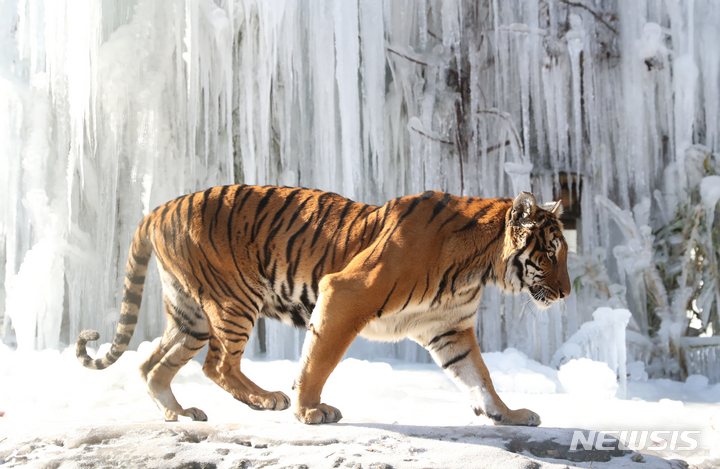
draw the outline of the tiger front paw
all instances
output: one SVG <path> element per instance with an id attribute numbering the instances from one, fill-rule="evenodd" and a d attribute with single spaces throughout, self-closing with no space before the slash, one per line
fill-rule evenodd
<path id="1" fill-rule="evenodd" d="M 498 418 L 491 416 L 495 425 L 533 426 L 539 426 L 541 422 L 540 416 L 536 413 L 527 409 L 520 409 L 516 410 L 508 410 L 507 414 Z"/>
<path id="2" fill-rule="evenodd" d="M 309 424 L 336 423 L 342 418 L 342 413 L 337 408 L 324 404 L 317 404 L 319 405 L 306 407 L 297 405 L 294 414 L 297 420 L 302 423 Z"/>

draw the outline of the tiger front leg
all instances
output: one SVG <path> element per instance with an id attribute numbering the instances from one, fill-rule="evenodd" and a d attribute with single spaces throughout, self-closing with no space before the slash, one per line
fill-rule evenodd
<path id="1" fill-rule="evenodd" d="M 327 276 L 321 281 L 318 302 L 312 315 L 304 343 L 301 362 L 301 370 L 294 387 L 297 394 L 294 413 L 297 420 L 306 424 L 334 423 L 342 419 L 342 413 L 336 408 L 321 402 L 321 392 L 329 376 L 338 364 L 347 349 L 368 321 L 365 315 L 359 313 L 358 302 L 351 286 L 337 278 L 331 279 Z"/>
<path id="2" fill-rule="evenodd" d="M 480 350 L 472 327 L 461 331 L 447 331 L 437 335 L 429 340 L 424 346 L 430 353 L 435 361 L 451 378 L 461 389 L 469 394 L 471 405 L 477 415 L 485 414 L 492 420 L 495 425 L 513 425 L 538 426 L 541 422 L 539 415 L 527 409 L 510 410 L 497 394 L 492 383 L 489 372 L 482 358 Z"/>

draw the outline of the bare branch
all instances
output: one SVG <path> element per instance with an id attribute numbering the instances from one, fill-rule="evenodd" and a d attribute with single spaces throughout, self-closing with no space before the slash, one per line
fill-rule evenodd
<path id="1" fill-rule="evenodd" d="M 451 141 L 445 140 L 432 136 L 429 135 L 418 129 L 414 127 L 410 127 L 412 130 L 425 137 L 431 140 L 441 143 L 449 145 L 455 145 L 455 143 Z"/>
<path id="2" fill-rule="evenodd" d="M 387 46 L 387 50 L 409 61 L 425 66 L 429 65 L 428 64 L 419 60 L 415 59 L 397 51 Z"/>
<path id="3" fill-rule="evenodd" d="M 581 3 L 568 0 L 560 0 L 561 2 L 566 4 L 570 6 L 582 8 L 586 10 L 592 14 L 595 18 L 613 32 L 614 34 L 619 35 L 618 31 L 605 20 L 603 19 L 601 15 L 596 12 L 589 7 Z"/>

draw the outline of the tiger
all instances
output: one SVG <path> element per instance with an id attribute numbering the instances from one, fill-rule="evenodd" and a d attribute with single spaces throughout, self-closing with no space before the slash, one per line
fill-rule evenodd
<path id="1" fill-rule="evenodd" d="M 304 424 L 336 423 L 343 417 L 339 409 L 321 402 L 321 393 L 328 378 L 358 334 L 371 340 L 398 341 L 406 337 L 420 344 L 468 397 L 475 414 L 488 416 L 495 425 L 540 425 L 540 416 L 527 409 L 512 410 L 499 398 L 482 357 L 474 329 L 482 287 L 490 284 L 512 293 L 528 292 L 539 309 L 566 298 L 571 291 L 567 268 L 568 246 L 562 234 L 561 202 L 538 206 L 532 193 L 523 192 L 514 199 L 462 197 L 434 191 L 393 199 L 380 206 L 358 203 L 331 192 L 302 188 L 236 185 L 212 188 L 177 198 L 154 209 L 140 222 L 129 249 L 121 308 L 116 333 L 107 354 L 94 360 L 87 354 L 86 343 L 100 339 L 98 331 L 82 330 L 76 341 L 76 356 L 84 367 L 99 370 L 112 365 L 126 350 L 136 327 L 149 260 L 154 251 L 161 281 L 167 324 L 158 346 L 138 368 L 149 393 L 167 421 L 176 421 L 179 415 L 204 422 L 208 415 L 196 407 L 183 408 L 172 394 L 171 380 L 207 344 L 209 348 L 202 368 L 205 375 L 237 399 L 255 410 L 286 410 L 292 403 L 286 393 L 265 391 L 242 373 L 240 363 L 251 333 L 259 317 L 272 318 L 306 330 L 297 377 L 292 388 L 295 393 L 294 416 Z"/>

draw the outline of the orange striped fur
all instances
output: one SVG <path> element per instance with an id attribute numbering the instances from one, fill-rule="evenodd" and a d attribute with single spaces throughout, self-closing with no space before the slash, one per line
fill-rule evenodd
<path id="1" fill-rule="evenodd" d="M 157 208 L 144 218 L 137 230 L 128 256 L 124 294 L 117 332 L 109 353 L 94 360 L 87 355 L 86 342 L 100 337 L 96 331 L 83 331 L 76 341 L 77 357 L 88 368 L 103 369 L 115 362 L 126 349 L 136 325 L 150 253 L 155 252 L 162 280 L 167 326 L 158 347 L 139 369 L 150 394 L 169 421 L 181 415 L 204 421 L 208 417 L 198 408 L 182 408 L 173 395 L 169 384 L 178 370 L 207 343 L 209 348 L 203 369 L 209 378 L 253 409 L 283 410 L 291 405 L 286 394 L 262 390 L 241 372 L 241 357 L 258 316 L 271 317 L 308 330 L 296 385 L 295 416 L 303 423 L 335 422 L 341 418 L 340 410 L 320 402 L 320 394 L 327 379 L 356 335 L 392 342 L 407 337 L 421 344 L 468 395 L 476 414 L 486 413 L 497 424 L 539 425 L 541 419 L 528 409 L 509 410 L 496 394 L 480 353 L 473 328 L 482 287 L 490 283 L 511 292 L 527 291 L 542 308 L 568 295 L 571 289 L 566 267 L 567 249 L 559 219 L 559 205 L 539 207 L 530 193 L 522 193 L 515 199 L 479 199 L 429 191 L 418 195 L 398 198 L 379 206 L 360 204 L 332 193 L 301 188 L 240 186 L 223 186 L 180 197 Z"/>

